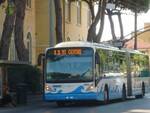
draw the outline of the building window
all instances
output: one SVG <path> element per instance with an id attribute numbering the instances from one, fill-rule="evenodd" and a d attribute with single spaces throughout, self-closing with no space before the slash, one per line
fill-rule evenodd
<path id="1" fill-rule="evenodd" d="M 77 24 L 80 25 L 81 23 L 81 1 L 78 0 L 77 3 Z"/>
<path id="2" fill-rule="evenodd" d="M 10 44 L 9 53 L 9 60 L 12 61 L 19 61 L 16 49 L 15 44 L 14 37 L 14 33 L 13 31 Z"/>
<path id="3" fill-rule="evenodd" d="M 31 8 L 31 0 L 26 0 L 26 6 L 27 8 Z"/>
<path id="4" fill-rule="evenodd" d="M 32 39 L 30 31 L 27 35 L 27 48 L 29 52 L 29 61 L 31 64 L 32 60 Z"/>
<path id="5" fill-rule="evenodd" d="M 91 24 L 92 22 L 91 13 L 89 9 L 87 12 L 87 26 L 88 28 Z"/>
<path id="6" fill-rule="evenodd" d="M 68 22 L 72 21 L 71 20 L 71 4 L 70 0 L 65 0 L 65 20 Z"/>

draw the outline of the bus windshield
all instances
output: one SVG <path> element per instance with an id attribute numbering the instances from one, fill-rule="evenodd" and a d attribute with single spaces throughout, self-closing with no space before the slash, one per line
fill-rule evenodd
<path id="1" fill-rule="evenodd" d="M 64 49 L 60 48 L 62 49 L 51 49 L 47 52 L 46 57 L 47 57 L 46 66 L 46 82 L 58 83 L 62 83 L 67 82 L 67 83 L 71 82 L 87 82 L 92 81 L 92 68 L 93 50 L 90 48 L 68 48 L 66 49 L 62 48 Z"/>

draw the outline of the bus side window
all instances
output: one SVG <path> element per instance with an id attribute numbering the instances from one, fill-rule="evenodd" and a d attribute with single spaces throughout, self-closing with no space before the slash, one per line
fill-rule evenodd
<path id="1" fill-rule="evenodd" d="M 99 73 L 100 71 L 100 57 L 98 53 L 96 51 L 95 58 L 95 64 L 96 66 L 95 67 L 97 72 Z"/>
<path id="2" fill-rule="evenodd" d="M 98 53 L 96 51 L 95 56 L 95 75 L 96 81 L 99 81 L 100 77 L 100 57 Z"/>

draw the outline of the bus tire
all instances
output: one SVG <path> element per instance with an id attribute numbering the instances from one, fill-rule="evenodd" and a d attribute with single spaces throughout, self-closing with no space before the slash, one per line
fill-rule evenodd
<path id="1" fill-rule="evenodd" d="M 145 84 L 146 83 L 142 82 L 142 97 L 145 96 Z"/>
<path id="2" fill-rule="evenodd" d="M 109 102 L 109 94 L 108 85 L 105 85 L 104 92 L 104 104 L 108 104 Z"/>
<path id="3" fill-rule="evenodd" d="M 145 94 L 145 84 L 146 83 L 142 82 L 141 93 L 142 94 L 138 95 L 134 96 L 137 98 L 143 98 Z"/>
<path id="4" fill-rule="evenodd" d="M 126 100 L 126 88 L 125 84 L 123 84 L 122 89 L 122 99 L 123 101 Z"/>

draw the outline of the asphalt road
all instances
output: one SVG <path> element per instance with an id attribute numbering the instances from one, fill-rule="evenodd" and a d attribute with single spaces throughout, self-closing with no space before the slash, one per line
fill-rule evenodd
<path id="1" fill-rule="evenodd" d="M 105 105 L 101 103 L 102 104 L 88 103 L 80 103 L 67 106 L 63 107 L 58 107 L 55 103 L 51 103 L 40 101 L 38 101 L 34 103 L 28 104 L 27 106 L 23 106 L 17 107 L 16 108 L 10 105 L 5 107 L 1 107 L 0 109 L 0 113 L 150 113 L 150 94 L 148 94 L 142 99 L 130 99 L 123 102 L 119 101 L 114 101 L 109 104 Z"/>

